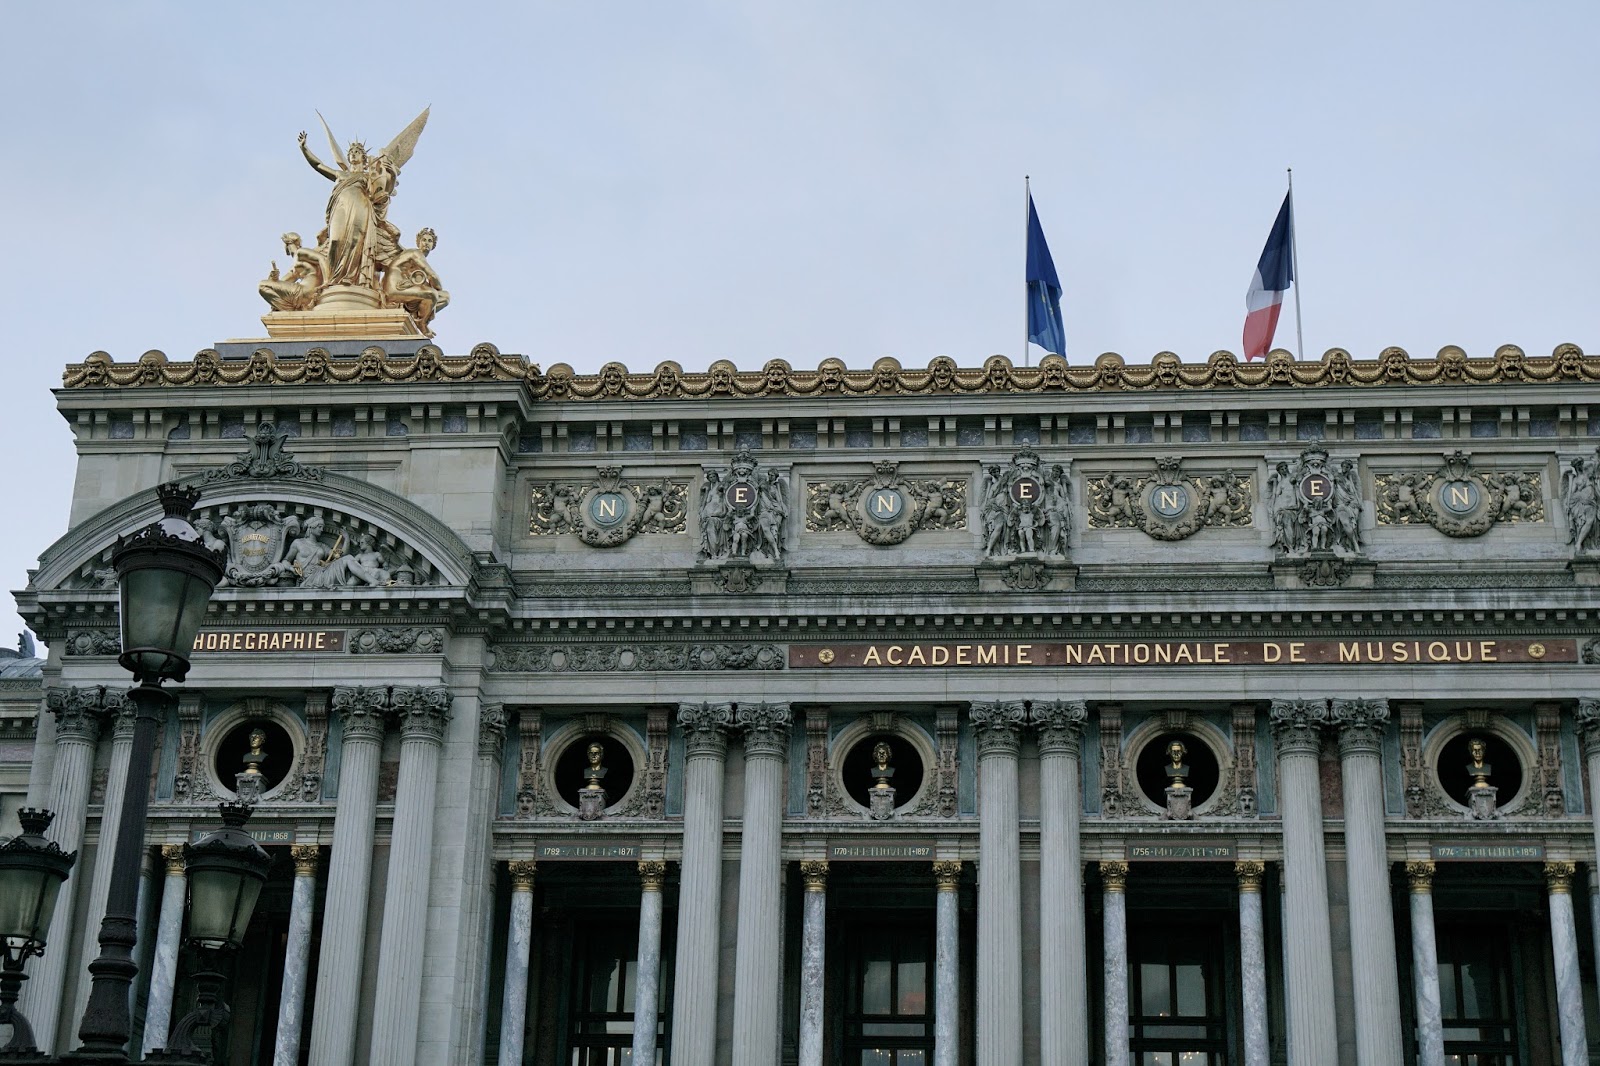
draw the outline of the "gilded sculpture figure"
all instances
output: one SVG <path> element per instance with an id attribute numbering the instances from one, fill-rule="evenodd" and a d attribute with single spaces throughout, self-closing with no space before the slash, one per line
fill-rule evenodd
<path id="1" fill-rule="evenodd" d="M 426 109 L 378 153 L 372 155 L 361 141 L 352 141 L 342 152 L 325 120 L 323 126 L 333 151 L 331 164 L 322 161 L 309 146 L 305 131 L 297 136 L 301 152 L 311 169 L 334 184 L 325 209 L 325 224 L 312 248 L 305 248 L 297 234 L 284 234 L 285 250 L 291 261 L 287 273 L 280 275 L 276 262 L 257 290 L 275 313 L 293 312 L 330 318 L 357 313 L 395 312 L 393 328 L 431 338 L 431 319 L 449 302 L 449 295 L 427 257 L 437 245 L 437 235 L 429 228 L 418 233 L 416 248 L 402 247 L 399 229 L 386 217 L 402 169 L 410 159 L 430 113 Z M 271 334 L 275 325 L 288 329 L 269 315 L 266 321 Z M 337 326 L 330 322 L 327 329 L 337 332 Z"/>

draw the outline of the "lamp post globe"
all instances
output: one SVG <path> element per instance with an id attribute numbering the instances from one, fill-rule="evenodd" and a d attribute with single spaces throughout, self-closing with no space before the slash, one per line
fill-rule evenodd
<path id="1" fill-rule="evenodd" d="M 198 489 L 171 483 L 159 486 L 157 492 L 165 513 L 161 519 L 118 541 L 111 558 L 119 583 L 122 648 L 118 663 L 133 673 L 135 681 L 159 684 L 162 680 L 183 681 L 189 668 L 188 656 L 204 617 L 209 598 L 224 574 L 221 557 L 206 547 L 202 536 L 189 520 L 189 515 L 200 494 Z"/>
<path id="2" fill-rule="evenodd" d="M 138 684 L 128 693 L 136 711 L 128 760 L 127 781 L 111 857 L 111 875 L 99 937 L 100 953 L 88 968 L 93 982 L 78 1030 L 80 1045 L 73 1062 L 124 1063 L 131 1032 L 130 991 L 138 970 L 132 954 L 137 935 L 137 895 L 148 802 L 148 786 L 156 734 L 176 698 L 159 688 L 163 681 L 182 682 L 189 670 L 189 655 L 205 615 L 207 602 L 224 573 L 222 556 L 209 548 L 188 517 L 200 494 L 195 488 L 168 482 L 156 490 L 164 515 L 149 525 L 117 540 L 110 560 L 119 580 L 122 650 L 118 660 Z"/>
<path id="3" fill-rule="evenodd" d="M 221 968 L 225 955 L 240 948 L 272 860 L 243 828 L 251 813 L 250 805 L 225 802 L 219 806 L 224 826 L 184 849 L 189 885 L 188 942 L 196 948 L 200 962 L 193 976 L 198 990 L 194 1009 L 175 1025 L 165 1048 L 146 1057 L 148 1063 L 210 1063 L 212 1034 L 227 1024 L 231 1013 L 221 995 L 225 980 Z M 196 1033 L 203 1031 L 206 1035 L 202 1044 L 196 1044 Z"/>
<path id="4" fill-rule="evenodd" d="M 23 807 L 18 816 L 24 832 L 0 846 L 0 1024 L 12 1026 L 10 1042 L 0 1047 L 0 1060 L 11 1054 L 37 1051 L 30 1024 L 15 1006 L 22 983 L 27 978 L 22 969 L 29 956 L 42 954 L 60 890 L 75 860 L 76 853 L 66 853 L 43 835 L 54 815 L 50 811 Z"/>

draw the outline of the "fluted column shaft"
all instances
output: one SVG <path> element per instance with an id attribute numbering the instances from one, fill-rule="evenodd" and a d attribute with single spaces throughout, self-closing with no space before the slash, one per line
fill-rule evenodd
<path id="1" fill-rule="evenodd" d="M 935 860 L 933 867 L 937 888 L 936 900 L 934 1033 L 935 1039 L 933 1066 L 958 1066 L 960 1059 L 959 1034 L 960 1003 L 959 978 L 959 892 L 961 861 Z"/>
<path id="2" fill-rule="evenodd" d="M 416 1056 L 429 891 L 431 879 L 433 834 L 440 754 L 450 706 L 450 696 L 444 688 L 395 689 L 393 699 L 402 737 L 377 974 L 370 1061 L 391 1066 L 412 1066 Z"/>
<path id="3" fill-rule="evenodd" d="M 663 890 L 667 864 L 660 860 L 645 860 L 638 863 L 642 883 L 636 973 L 634 1016 L 633 1062 L 646 1066 L 652 1066 L 656 1060 L 660 1006 L 661 944 L 663 912 Z"/>
<path id="4" fill-rule="evenodd" d="M 507 946 L 503 985 L 504 989 L 498 1057 L 499 1066 L 523 1066 L 531 948 L 532 916 L 532 893 L 536 869 L 535 861 L 527 860 L 508 863 L 512 883 Z M 635 1062 L 653 1063 L 654 1056 L 640 1060 L 636 1053 Z"/>
<path id="5" fill-rule="evenodd" d="M 1260 861 L 1247 860 L 1234 863 L 1238 887 L 1242 999 L 1243 1005 L 1244 1066 L 1269 1066 L 1270 1056 L 1262 885 L 1266 865 Z"/>
<path id="6" fill-rule="evenodd" d="M 166 845 L 161 848 L 165 872 L 165 879 L 157 926 L 156 941 L 145 1015 L 142 1048 L 144 1054 L 166 1046 L 170 1031 L 178 960 L 186 908 L 186 871 L 182 845 Z"/>
<path id="7" fill-rule="evenodd" d="M 1431 893 L 1435 867 L 1431 861 L 1414 861 L 1406 864 L 1409 893 L 1417 1044 L 1418 1048 L 1417 1066 L 1445 1066 L 1441 1000 L 1433 910 Z"/>
<path id="8" fill-rule="evenodd" d="M 47 705 L 56 721 L 56 752 L 47 805 L 55 814 L 47 835 L 65 851 L 78 852 L 83 840 L 96 746 L 108 705 L 115 711 L 124 699 L 121 693 L 109 693 L 100 688 L 53 689 L 47 696 Z M 72 932 L 76 927 L 91 928 L 75 911 L 75 893 L 70 880 L 60 893 L 48 934 L 47 951 L 30 965 L 30 979 L 23 985 L 19 1006 L 32 1023 L 37 1044 L 47 1053 L 59 1049 L 57 1040 Z M 105 866 L 111 865 L 111 852 L 103 851 Z"/>
<path id="9" fill-rule="evenodd" d="M 977 1066 L 1013 1066 L 1022 1061 L 1020 847 L 1018 765 L 1020 732 L 1027 722 L 1025 704 L 1018 702 L 974 703 L 969 714 L 977 733 L 980 836 L 979 855 L 977 998 Z"/>
<path id="10" fill-rule="evenodd" d="M 741 837 L 739 906 L 737 926 L 734 1011 L 733 1061 L 751 1066 L 775 1066 L 779 1052 L 779 986 L 781 966 L 781 913 L 782 863 L 780 855 L 784 770 L 792 720 L 789 704 L 739 704 L 736 720 L 745 735 L 744 783 L 745 789 Z"/>
<path id="11" fill-rule="evenodd" d="M 671 1054 L 673 1063 L 710 1063 L 715 1062 L 723 821 L 723 784 L 727 732 L 733 727 L 733 708 L 729 703 L 683 705 L 677 718 L 686 738 L 685 787 Z"/>
<path id="12" fill-rule="evenodd" d="M 1080 830 L 1082 799 L 1079 762 L 1082 727 L 1088 716 L 1084 701 L 1035 701 L 1030 708 L 1030 722 L 1037 729 L 1040 761 L 1040 1060 L 1042 1066 L 1085 1066 L 1088 1060 L 1088 1020 Z"/>
<path id="13" fill-rule="evenodd" d="M 1573 862 L 1553 861 L 1545 864 L 1556 986 L 1562 1066 L 1585 1066 L 1589 1063 L 1575 921 L 1571 893 L 1571 884 L 1575 871 Z"/>
<path id="14" fill-rule="evenodd" d="M 125 701 L 119 709 L 108 713 L 113 729 L 113 738 L 99 827 L 99 835 L 92 872 L 88 909 L 84 916 L 87 928 L 97 928 L 104 918 L 110 889 L 117 836 L 128 785 L 128 771 L 133 742 L 135 707 L 131 701 Z M 97 939 L 85 937 L 81 946 L 79 974 L 86 974 L 88 966 L 101 953 Z M 91 986 L 89 980 L 82 978 L 78 982 L 72 1014 L 73 1019 L 81 1017 L 88 1000 Z"/>
<path id="15" fill-rule="evenodd" d="M 1347 882 L 1353 972 L 1361 976 L 1353 985 L 1358 1066 L 1400 1066 L 1403 1062 L 1398 971 L 1391 899 L 1390 870 L 1386 852 L 1381 743 L 1390 712 L 1386 700 L 1335 700 L 1331 704 L 1331 719 L 1339 731 L 1343 792 Z"/>
<path id="16" fill-rule="evenodd" d="M 826 860 L 807 860 L 800 864 L 805 887 L 802 923 L 800 1009 L 797 1066 L 823 1066 L 826 882 L 828 867 Z"/>
<path id="17" fill-rule="evenodd" d="M 343 723 L 338 795 L 321 933 L 310 1051 L 310 1066 L 352 1066 L 354 1059 L 369 891 L 380 752 L 388 706 L 388 692 L 384 689 L 337 689 L 331 706 Z"/>
<path id="18" fill-rule="evenodd" d="M 1103 887 L 1104 1027 L 1105 1063 L 1121 1066 L 1128 1063 L 1130 1054 L 1128 964 L 1126 932 L 1126 896 L 1125 891 L 1128 868 L 1126 862 L 1108 861 L 1099 864 Z"/>
<path id="19" fill-rule="evenodd" d="M 320 848 L 314 844 L 291 846 L 295 870 L 274 1050 L 273 1066 L 297 1066 L 303 1029 L 304 1003 L 315 906 L 316 884 Z"/>
<path id="20" fill-rule="evenodd" d="M 1576 726 L 1583 743 L 1590 787 L 1588 799 L 1592 831 L 1595 837 L 1596 854 L 1600 856 L 1600 699 L 1585 698 L 1580 700 L 1576 712 Z M 1600 863 L 1590 868 L 1589 879 L 1591 906 L 1591 925 L 1596 960 L 1600 963 Z"/>
<path id="21" fill-rule="evenodd" d="M 1287 1028 L 1290 1066 L 1321 1066 L 1328 1061 L 1337 1042 L 1334 1012 L 1334 995 L 1319 765 L 1321 733 L 1328 716 L 1326 701 L 1274 701 L 1271 714 L 1277 745 L 1284 857 L 1286 953 Z"/>

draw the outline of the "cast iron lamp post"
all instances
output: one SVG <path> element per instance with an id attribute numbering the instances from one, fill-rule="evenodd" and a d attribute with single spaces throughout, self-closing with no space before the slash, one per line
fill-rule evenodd
<path id="1" fill-rule="evenodd" d="M 248 804 L 224 803 L 218 806 L 225 826 L 184 849 L 189 885 L 189 943 L 196 948 L 202 961 L 194 977 L 198 987 L 196 1008 L 176 1024 L 165 1051 L 152 1053 L 146 1062 L 211 1062 L 211 1037 L 217 1028 L 226 1024 L 231 1012 L 220 996 L 225 979 L 220 971 L 225 957 L 240 947 L 271 863 L 270 855 L 242 828 L 252 813 Z M 207 1031 L 205 1048 L 195 1046 L 193 1033 L 201 1027 Z"/>
<path id="2" fill-rule="evenodd" d="M 207 602 L 224 572 L 220 555 L 208 549 L 188 518 L 200 490 L 171 483 L 157 487 L 165 517 L 126 537 L 119 537 L 111 558 L 120 587 L 121 652 L 118 662 L 132 673 L 137 685 L 129 694 L 135 705 L 135 723 L 104 919 L 99 932 L 100 955 L 90 964 L 91 992 L 78 1032 L 81 1044 L 72 1061 L 124 1063 L 131 1033 L 130 990 L 138 969 L 135 959 L 137 894 L 148 802 L 149 780 L 155 735 L 176 698 L 159 687 L 164 680 L 183 681 L 189 669 L 188 657 L 205 614 Z"/>
<path id="3" fill-rule="evenodd" d="M 61 884 L 66 880 L 77 853 L 63 853 L 57 843 L 45 840 L 43 834 L 53 817 L 53 812 L 25 807 L 19 813 L 23 833 L 0 846 L 0 1024 L 12 1025 L 12 1039 L 0 1049 L 0 1061 L 37 1052 L 31 1026 L 15 1005 L 25 976 L 22 968 L 29 956 L 42 955 Z"/>

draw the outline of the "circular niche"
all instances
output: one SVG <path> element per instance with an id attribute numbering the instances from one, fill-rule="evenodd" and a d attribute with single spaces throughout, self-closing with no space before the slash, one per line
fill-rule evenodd
<path id="1" fill-rule="evenodd" d="M 267 757 L 259 765 L 262 778 L 262 793 L 269 792 L 283 782 L 293 767 L 295 759 L 295 744 L 288 731 L 279 723 L 269 718 L 244 720 L 227 732 L 215 749 L 213 768 L 218 781 L 231 793 L 234 789 L 236 776 L 247 768 L 243 758 L 251 749 L 250 736 L 257 728 L 264 734 L 262 748 Z"/>
<path id="2" fill-rule="evenodd" d="M 1491 768 L 1487 784 L 1498 789 L 1497 805 L 1502 808 L 1508 806 L 1521 793 L 1524 777 L 1521 760 L 1516 751 L 1504 738 L 1488 730 L 1462 732 L 1446 741 L 1440 750 L 1434 766 L 1438 781 L 1448 797 L 1465 808 L 1469 802 L 1468 791 L 1475 781 L 1467 769 L 1472 762 L 1470 748 L 1472 739 L 1481 739 L 1485 746 L 1485 761 Z"/>
<path id="3" fill-rule="evenodd" d="M 591 744 L 599 744 L 602 749 L 601 765 L 607 772 L 600 784 L 606 793 L 608 806 L 614 806 L 627 795 L 634 781 L 635 767 L 633 755 L 624 743 L 609 734 L 578 735 L 563 747 L 554 764 L 554 781 L 556 790 L 561 799 L 574 808 L 579 806 L 579 793 L 587 784 L 586 771 L 589 765 L 588 749 Z"/>
<path id="4" fill-rule="evenodd" d="M 873 755 L 874 748 L 881 741 L 889 746 L 891 754 L 888 764 L 895 772 L 888 782 L 895 791 L 895 808 L 903 807 L 916 797 L 921 789 L 924 776 L 923 760 L 915 745 L 903 737 L 891 734 L 874 734 L 857 741 L 849 750 L 841 766 L 842 781 L 849 796 L 863 807 L 870 807 L 870 796 L 876 781 L 872 773 L 875 762 Z"/>
<path id="5" fill-rule="evenodd" d="M 1195 734 L 1186 732 L 1165 732 L 1147 742 L 1141 750 L 1135 763 L 1135 771 L 1140 790 L 1155 807 L 1166 809 L 1166 789 L 1172 781 L 1162 770 L 1170 763 L 1167 754 L 1169 745 L 1175 740 L 1183 743 L 1187 750 L 1182 762 L 1190 768 L 1184 783 L 1193 791 L 1192 806 L 1198 808 L 1215 794 L 1220 780 L 1220 767 L 1215 753 L 1208 743 Z"/>

